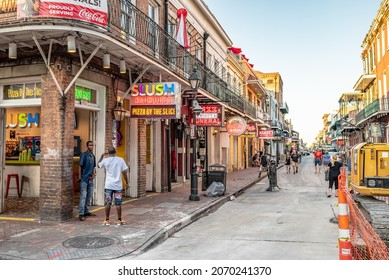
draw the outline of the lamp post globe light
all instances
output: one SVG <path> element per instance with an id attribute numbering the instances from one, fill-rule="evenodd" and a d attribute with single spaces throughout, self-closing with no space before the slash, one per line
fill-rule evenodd
<path id="1" fill-rule="evenodd" d="M 125 116 L 126 111 L 122 106 L 122 102 L 118 101 L 116 104 L 116 106 L 113 111 L 114 115 L 116 121 L 123 121 L 123 120 Z"/>
<path id="2" fill-rule="evenodd" d="M 192 140 L 193 155 L 192 156 L 193 160 L 191 178 L 191 192 L 189 200 L 194 201 L 199 201 L 200 199 L 198 192 L 198 184 L 197 161 L 197 153 L 196 149 L 197 143 L 197 132 L 196 119 L 198 115 L 203 111 L 197 100 L 197 92 L 200 82 L 200 78 L 197 73 L 197 69 L 195 67 L 192 74 L 189 76 L 189 81 L 194 95 L 192 103 L 193 120 L 193 124 L 194 136 Z"/>

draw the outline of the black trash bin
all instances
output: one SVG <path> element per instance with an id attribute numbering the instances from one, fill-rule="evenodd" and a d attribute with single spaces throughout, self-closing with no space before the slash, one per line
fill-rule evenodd
<path id="1" fill-rule="evenodd" d="M 218 163 L 209 166 L 209 170 L 205 172 L 203 172 L 203 176 L 202 181 L 203 179 L 202 186 L 202 190 L 204 191 L 214 182 L 220 182 L 224 185 L 224 189 L 223 196 L 226 190 L 226 174 L 227 174 L 225 165 Z"/>

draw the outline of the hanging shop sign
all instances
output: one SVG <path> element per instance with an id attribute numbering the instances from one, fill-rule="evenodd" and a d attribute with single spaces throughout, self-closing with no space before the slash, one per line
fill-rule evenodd
<path id="1" fill-rule="evenodd" d="M 85 21 L 91 23 L 105 27 L 107 26 L 108 12 L 107 0 L 17 0 L 17 18 L 38 17 L 42 17 L 65 18 L 75 20 Z"/>
<path id="2" fill-rule="evenodd" d="M 6 85 L 3 86 L 3 100 L 28 99 L 37 98 L 41 98 L 42 89 L 41 88 L 41 83 L 39 82 L 33 82 L 31 83 L 22 83 Z"/>
<path id="3" fill-rule="evenodd" d="M 236 136 L 242 135 L 246 130 L 247 124 L 244 118 L 243 118 L 239 116 L 233 116 L 227 120 L 226 125 L 227 132 L 231 135 Z"/>
<path id="4" fill-rule="evenodd" d="M 270 130 L 272 129 L 268 130 L 259 130 L 258 135 L 259 138 L 262 139 L 274 139 L 274 130 Z"/>
<path id="5" fill-rule="evenodd" d="M 203 110 L 202 111 L 196 118 L 196 125 L 202 127 L 221 127 L 224 122 L 224 110 L 223 106 L 219 105 L 206 105 L 202 104 L 204 105 L 200 105 Z M 193 124 L 193 113 L 191 109 L 190 111 L 189 120 L 190 124 Z"/>
<path id="6" fill-rule="evenodd" d="M 179 119 L 181 116 L 181 86 L 179 83 L 169 82 L 164 83 L 135 84 L 131 89 L 130 100 L 130 113 L 132 118 L 141 118 L 148 119 L 152 118 L 169 119 Z"/>
<path id="7" fill-rule="evenodd" d="M 380 123 L 376 122 L 375 123 L 371 123 L 370 128 L 370 132 L 372 137 L 381 137 L 382 135 L 381 130 Z"/>
<path id="8" fill-rule="evenodd" d="M 255 135 L 257 134 L 257 124 L 253 122 L 251 122 L 251 121 L 247 123 L 246 132 L 246 134 Z"/>

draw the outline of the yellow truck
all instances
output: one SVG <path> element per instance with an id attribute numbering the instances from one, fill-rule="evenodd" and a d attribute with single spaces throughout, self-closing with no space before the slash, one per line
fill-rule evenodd
<path id="1" fill-rule="evenodd" d="M 364 142 L 356 145 L 351 149 L 351 174 L 349 183 L 349 187 L 362 195 L 371 196 L 389 196 L 389 144 L 385 143 L 368 143 Z"/>

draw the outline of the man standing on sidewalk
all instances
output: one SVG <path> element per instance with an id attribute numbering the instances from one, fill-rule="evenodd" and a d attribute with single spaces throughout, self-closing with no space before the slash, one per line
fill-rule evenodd
<path id="1" fill-rule="evenodd" d="M 106 218 L 103 224 L 109 226 L 111 221 L 109 220 L 112 201 L 114 201 L 117 210 L 117 214 L 118 218 L 117 225 L 123 225 L 124 223 L 121 216 L 122 212 L 122 207 L 121 209 L 122 201 L 122 176 L 124 177 L 125 183 L 125 188 L 128 189 L 128 178 L 127 173 L 128 167 L 125 162 L 122 158 L 116 156 L 116 150 L 114 147 L 110 147 L 107 153 L 102 154 L 99 160 L 98 165 L 99 168 L 104 168 L 106 172 L 105 177 L 105 199 L 104 201 Z"/>
<path id="2" fill-rule="evenodd" d="M 95 171 L 96 163 L 96 159 L 93 153 L 93 149 L 94 145 L 92 141 L 87 141 L 86 146 L 87 146 L 87 150 L 81 154 L 79 164 L 79 176 L 78 180 L 81 181 L 80 186 L 79 216 L 80 221 L 84 221 L 86 216 L 95 216 L 95 214 L 89 212 L 89 207 L 91 203 L 92 194 L 93 194 L 94 183 L 93 181 L 96 175 L 96 169 Z"/>

